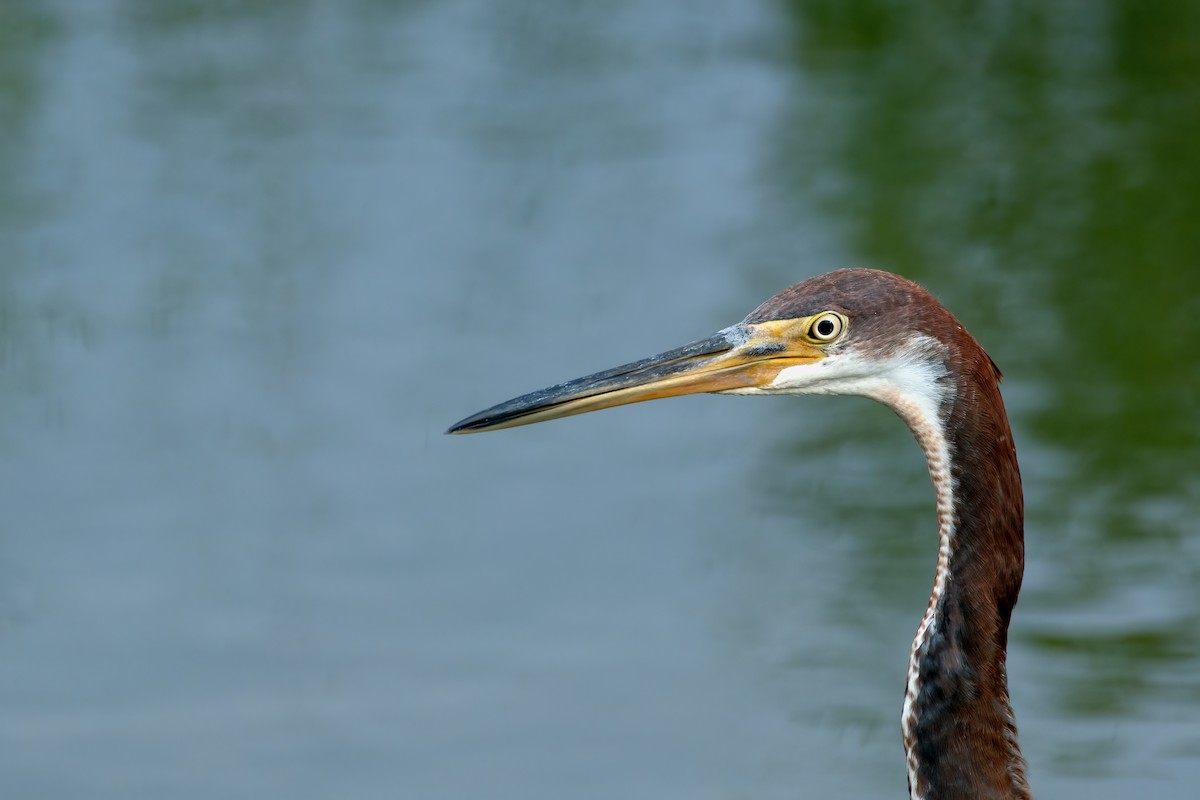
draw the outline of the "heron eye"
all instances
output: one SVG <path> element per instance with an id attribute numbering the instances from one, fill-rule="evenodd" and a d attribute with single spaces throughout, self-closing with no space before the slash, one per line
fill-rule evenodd
<path id="1" fill-rule="evenodd" d="M 809 338 L 821 342 L 829 342 L 840 336 L 845 328 L 845 323 L 841 316 L 830 312 L 826 312 L 818 317 L 809 328 Z"/>

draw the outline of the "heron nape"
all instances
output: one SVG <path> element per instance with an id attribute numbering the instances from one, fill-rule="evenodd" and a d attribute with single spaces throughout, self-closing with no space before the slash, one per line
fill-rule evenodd
<path id="1" fill-rule="evenodd" d="M 843 269 L 807 279 L 766 300 L 743 321 L 712 336 L 645 359 L 527 394 L 470 416 L 451 427 L 448 433 L 470 433 L 513 427 L 640 401 L 697 393 L 752 395 L 796 394 L 861 395 L 888 405 L 907 423 L 924 452 L 936 494 L 938 554 L 933 589 L 911 647 L 902 711 L 902 729 L 911 798 L 1029 798 L 1030 792 L 1007 687 L 1006 650 L 1010 618 L 1020 590 L 1024 563 L 1022 486 L 1008 419 L 998 387 L 1002 374 L 984 350 L 956 318 L 926 290 L 905 278 L 879 270 Z"/>

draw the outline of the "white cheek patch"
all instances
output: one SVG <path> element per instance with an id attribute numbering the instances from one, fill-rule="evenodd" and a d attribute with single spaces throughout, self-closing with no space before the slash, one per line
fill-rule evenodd
<path id="1" fill-rule="evenodd" d="M 928 359 L 903 354 L 884 360 L 869 359 L 856 354 L 834 354 L 813 363 L 787 367 L 781 370 L 769 387 L 774 393 L 860 395 L 885 402 L 892 397 L 901 396 L 924 407 L 931 407 L 935 413 L 945 394 L 945 384 L 938 381 L 946 373 L 941 365 Z M 919 342 L 913 342 L 913 350 L 920 352 Z"/>

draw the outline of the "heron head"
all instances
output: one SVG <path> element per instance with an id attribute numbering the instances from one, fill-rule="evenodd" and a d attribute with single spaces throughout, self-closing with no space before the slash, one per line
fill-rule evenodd
<path id="1" fill-rule="evenodd" d="M 949 374 L 963 337 L 974 342 L 953 316 L 921 286 L 891 273 L 867 269 L 845 269 L 821 275 L 795 285 L 764 302 L 743 321 L 706 338 L 654 356 L 533 392 L 485 410 L 454 424 L 448 433 L 469 433 L 513 427 L 636 402 L 695 393 L 755 394 L 850 394 L 867 396 L 895 407 L 898 402 L 918 402 L 935 410 L 953 386 Z"/>

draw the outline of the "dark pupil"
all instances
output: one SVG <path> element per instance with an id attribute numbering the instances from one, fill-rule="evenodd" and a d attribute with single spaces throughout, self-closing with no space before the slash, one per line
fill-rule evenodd
<path id="1" fill-rule="evenodd" d="M 834 333 L 835 327 L 834 323 L 828 319 L 823 319 L 817 323 L 817 332 L 819 336 L 826 337 L 830 336 Z"/>

